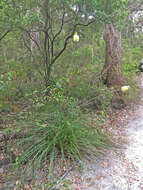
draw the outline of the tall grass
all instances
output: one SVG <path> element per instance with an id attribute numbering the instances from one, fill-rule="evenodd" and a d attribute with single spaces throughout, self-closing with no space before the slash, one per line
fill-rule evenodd
<path id="1" fill-rule="evenodd" d="M 27 134 L 28 134 L 27 138 L 23 138 L 20 143 L 23 148 L 23 153 L 20 159 L 20 163 L 26 162 L 33 163 L 38 169 L 43 161 L 44 160 L 49 160 L 49 170 L 51 174 L 54 167 L 54 164 L 57 158 L 62 158 L 63 161 L 67 159 L 74 161 L 80 160 L 83 158 L 87 158 L 96 157 L 105 152 L 105 148 L 110 148 L 114 145 L 111 140 L 109 140 L 108 136 L 102 132 L 100 128 L 91 126 L 87 124 L 88 119 L 84 113 L 84 118 L 83 116 L 76 106 L 70 106 L 65 111 L 61 111 L 61 109 L 58 109 L 54 112 L 49 114 L 45 114 L 43 119 L 39 117 L 39 119 L 33 123 L 29 124 L 27 130 Z"/>

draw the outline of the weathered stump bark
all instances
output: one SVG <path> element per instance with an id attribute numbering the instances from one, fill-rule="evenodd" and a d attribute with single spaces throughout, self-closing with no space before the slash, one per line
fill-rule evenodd
<path id="1" fill-rule="evenodd" d="M 105 64 L 102 73 L 103 80 L 105 81 L 108 86 L 121 86 L 123 81 L 121 70 L 122 65 L 121 64 L 122 53 L 121 38 L 121 33 L 111 24 L 105 24 L 104 29 L 104 35 L 103 35 L 106 45 L 106 51 Z"/>
<path id="2" fill-rule="evenodd" d="M 107 86 L 111 87 L 115 87 L 114 90 L 114 94 L 112 99 L 111 102 L 113 108 L 120 109 L 124 108 L 126 106 L 123 99 L 122 98 L 122 94 L 120 90 L 121 86 L 123 85 L 122 68 L 122 61 L 121 63 L 122 55 L 121 34 L 112 24 L 111 24 L 105 24 L 104 28 L 104 32 L 103 36 L 106 44 L 105 61 L 104 67 L 102 73 L 102 77 Z"/>

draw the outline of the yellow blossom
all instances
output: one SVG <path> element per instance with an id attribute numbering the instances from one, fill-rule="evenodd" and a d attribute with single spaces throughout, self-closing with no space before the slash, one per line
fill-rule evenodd
<path id="1" fill-rule="evenodd" d="M 16 182 L 16 185 L 20 185 L 21 183 L 18 179 Z"/>
<path id="2" fill-rule="evenodd" d="M 122 86 L 121 89 L 122 92 L 128 91 L 130 88 L 130 86 Z"/>
<path id="3" fill-rule="evenodd" d="M 79 36 L 77 32 L 76 31 L 73 37 L 73 41 L 75 42 L 79 42 Z"/>

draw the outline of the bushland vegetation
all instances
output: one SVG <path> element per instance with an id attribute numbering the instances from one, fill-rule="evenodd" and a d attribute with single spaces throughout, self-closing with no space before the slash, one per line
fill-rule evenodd
<path id="1" fill-rule="evenodd" d="M 0 129 L 2 146 L 0 147 L 3 152 L 7 152 L 11 158 L 6 159 L 7 164 L 11 159 L 14 169 L 27 165 L 25 167 L 33 166 L 35 171 L 46 165 L 48 168 L 48 176 L 52 176 L 60 158 L 63 166 L 67 165 L 67 159 L 73 164 L 85 159 L 99 158 L 106 153 L 107 149 L 114 149 L 117 145 L 109 132 L 103 128 L 108 116 L 116 109 L 121 109 L 133 102 L 137 100 L 139 92 L 137 87 L 136 78 L 139 73 L 138 66 L 142 57 L 143 40 L 141 19 L 142 15 L 135 16 L 140 10 L 143 2 L 104 0 L 100 1 L 92 0 L 87 3 L 79 0 L 75 3 L 74 1 L 57 0 L 33 1 L 9 1 L 1 0 L 0 5 L 0 48 L 1 52 L 0 57 Z M 127 86 L 125 91 L 120 90 Z"/>

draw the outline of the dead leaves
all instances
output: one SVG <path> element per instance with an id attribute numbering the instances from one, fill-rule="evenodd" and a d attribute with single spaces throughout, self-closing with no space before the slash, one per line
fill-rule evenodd
<path id="1" fill-rule="evenodd" d="M 109 165 L 109 163 L 105 161 L 101 163 L 101 166 L 104 167 L 108 167 Z"/>
<path id="2" fill-rule="evenodd" d="M 124 166 L 128 169 L 133 169 L 133 165 L 132 162 L 127 159 L 128 158 L 123 157 L 122 160 L 123 158 L 123 162 L 122 162 Z"/>
<path id="3" fill-rule="evenodd" d="M 98 180 L 99 180 L 103 177 L 105 177 L 105 174 L 102 173 L 96 176 L 97 181 Z"/>

